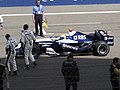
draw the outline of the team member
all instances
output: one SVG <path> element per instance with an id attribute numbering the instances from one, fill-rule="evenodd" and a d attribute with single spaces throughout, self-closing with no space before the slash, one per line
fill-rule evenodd
<path id="1" fill-rule="evenodd" d="M 70 90 L 70 87 L 72 84 L 73 90 L 77 90 L 77 82 L 79 82 L 79 69 L 76 63 L 76 61 L 73 61 L 73 54 L 71 53 L 69 53 L 67 57 L 67 60 L 64 61 L 62 67 L 62 73 L 63 75 L 65 80 L 66 90 Z"/>
<path id="2" fill-rule="evenodd" d="M 26 24 L 23 27 L 24 30 L 22 30 L 21 35 L 22 38 L 21 38 L 21 42 L 23 42 L 23 45 L 24 45 L 24 58 L 25 58 L 25 64 L 26 64 L 24 69 L 29 69 L 29 59 L 30 59 L 32 62 L 33 63 L 33 67 L 35 67 L 36 66 L 36 63 L 35 60 L 32 54 L 32 48 L 33 48 L 33 40 L 35 41 L 35 37 L 33 33 L 31 30 L 28 30 L 28 25 Z M 28 58 L 30 58 L 28 59 Z"/>
<path id="3" fill-rule="evenodd" d="M 3 27 L 3 19 L 1 15 L 0 16 L 0 27 Z"/>
<path id="4" fill-rule="evenodd" d="M 44 13 L 44 9 L 43 5 L 40 4 L 40 0 L 36 0 L 36 4 L 33 8 L 33 12 L 32 19 L 34 24 L 35 22 L 35 34 L 38 35 L 38 25 L 39 23 L 40 31 L 40 36 L 44 37 L 42 30 L 42 23 L 44 20 L 43 21 Z"/>
<path id="5" fill-rule="evenodd" d="M 17 75 L 17 67 L 15 58 L 16 54 L 16 52 L 15 48 L 17 45 L 17 43 L 15 39 L 10 36 L 10 34 L 6 34 L 5 37 L 7 39 L 6 46 L 6 52 L 7 56 L 6 63 L 7 66 L 9 71 L 9 75 L 11 75 L 11 67 L 10 67 L 12 64 L 13 71 L 13 75 Z"/>
<path id="6" fill-rule="evenodd" d="M 119 62 L 119 58 L 117 57 L 116 56 L 113 60 L 113 62 L 110 66 L 110 70 L 109 68 L 110 72 L 110 79 L 112 87 L 113 90 L 119 90 L 120 89 L 119 84 L 119 79 L 120 71 L 119 67 L 120 69 Z"/>

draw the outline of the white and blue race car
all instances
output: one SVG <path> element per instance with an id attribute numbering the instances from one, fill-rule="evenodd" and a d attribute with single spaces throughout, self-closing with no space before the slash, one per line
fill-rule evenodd
<path id="1" fill-rule="evenodd" d="M 34 42 L 33 49 L 33 54 L 36 60 L 40 55 L 40 54 L 44 53 L 51 56 L 66 55 L 70 52 L 74 52 L 72 53 L 81 55 L 85 54 L 86 55 L 90 54 L 100 56 L 105 56 L 109 53 L 110 49 L 110 46 L 114 46 L 114 36 L 111 36 L 107 34 L 107 31 L 101 30 L 95 30 L 95 32 L 94 33 L 86 34 L 81 32 L 75 31 L 70 31 L 69 33 L 54 37 L 39 39 L 38 39 Z M 18 45 L 18 47 L 16 47 L 17 55 L 18 57 L 18 55 L 22 55 L 24 54 L 22 45 L 21 44 L 20 42 Z"/>

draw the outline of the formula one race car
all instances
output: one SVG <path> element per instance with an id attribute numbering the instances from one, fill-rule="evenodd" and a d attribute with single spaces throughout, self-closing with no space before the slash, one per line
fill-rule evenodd
<path id="1" fill-rule="evenodd" d="M 33 54 L 36 59 L 38 58 L 40 54 L 44 53 L 51 56 L 66 55 L 68 54 L 66 53 L 72 52 L 76 54 L 91 54 L 99 56 L 105 56 L 109 53 L 110 49 L 109 45 L 110 46 L 113 46 L 114 44 L 114 36 L 111 36 L 107 34 L 107 31 L 101 30 L 95 30 L 95 32 L 94 33 L 86 34 L 76 31 L 70 31 L 66 34 L 65 34 L 58 36 L 47 38 L 42 39 L 38 39 L 34 42 L 33 49 Z M 17 55 L 23 55 L 23 48 L 22 48 L 20 43 L 19 43 L 17 48 L 16 46 Z"/>

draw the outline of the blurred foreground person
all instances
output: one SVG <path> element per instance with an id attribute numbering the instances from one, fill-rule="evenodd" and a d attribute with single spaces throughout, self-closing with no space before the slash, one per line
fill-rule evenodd
<path id="1" fill-rule="evenodd" d="M 33 42 L 33 41 L 37 40 L 36 39 L 32 31 L 30 30 L 28 30 L 28 26 L 26 23 L 23 27 L 24 30 L 22 30 L 21 35 L 21 42 L 23 43 L 24 47 L 24 52 L 25 64 L 26 64 L 24 68 L 25 69 L 29 69 L 29 58 L 31 60 L 33 64 L 33 69 L 36 65 L 36 63 L 34 58 L 32 54 Z"/>
<path id="2" fill-rule="evenodd" d="M 112 90 L 120 90 L 119 84 L 119 80 L 120 70 L 119 58 L 117 57 L 116 56 L 113 60 L 112 64 L 110 66 L 110 70 L 109 68 L 110 72 L 110 79 L 112 87 Z"/>
<path id="3" fill-rule="evenodd" d="M 77 90 L 77 82 L 79 82 L 79 69 L 77 65 L 76 61 L 73 61 L 73 54 L 71 53 L 69 53 L 67 57 L 67 60 L 64 61 L 62 65 L 62 73 L 64 77 L 65 81 L 66 90 L 70 90 L 71 85 L 73 88 L 73 90 Z"/>
<path id="4" fill-rule="evenodd" d="M 11 73 L 11 66 L 12 64 L 13 74 L 11 75 L 17 75 L 17 67 L 15 58 L 16 54 L 16 52 L 15 48 L 17 45 L 17 44 L 16 40 L 12 37 L 11 38 L 10 34 L 6 34 L 5 37 L 7 41 L 6 44 L 6 55 L 7 53 L 6 66 L 8 67 L 9 75 L 10 77 Z"/>
<path id="5" fill-rule="evenodd" d="M 4 87 L 3 82 L 3 77 L 5 70 L 5 65 L 4 64 L 0 64 L 0 90 L 3 90 L 3 85 Z"/>

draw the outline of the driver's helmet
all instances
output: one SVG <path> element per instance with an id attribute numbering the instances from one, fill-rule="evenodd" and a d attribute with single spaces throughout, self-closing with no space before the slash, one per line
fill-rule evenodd
<path id="1" fill-rule="evenodd" d="M 74 31 L 74 29 L 72 28 L 68 28 L 69 33 L 70 32 Z"/>
<path id="2" fill-rule="evenodd" d="M 69 28 L 68 31 L 69 36 L 73 36 L 76 32 L 73 28 Z"/>

